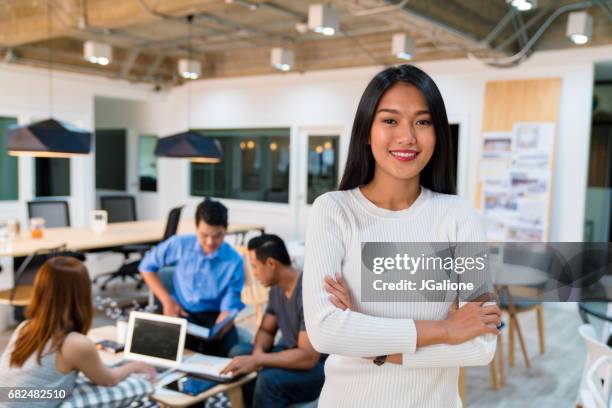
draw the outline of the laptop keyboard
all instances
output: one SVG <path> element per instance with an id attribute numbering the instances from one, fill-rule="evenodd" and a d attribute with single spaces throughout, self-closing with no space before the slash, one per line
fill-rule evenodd
<path id="1" fill-rule="evenodd" d="M 174 370 L 168 367 L 152 365 L 156 371 L 158 380 L 160 379 Z M 109 367 L 113 368 L 118 367 L 129 362 L 131 360 L 122 360 L 118 362 L 110 365 Z"/>

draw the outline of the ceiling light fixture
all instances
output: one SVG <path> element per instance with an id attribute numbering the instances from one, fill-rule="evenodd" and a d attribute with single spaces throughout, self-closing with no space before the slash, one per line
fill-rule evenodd
<path id="1" fill-rule="evenodd" d="M 398 33 L 393 35 L 392 40 L 392 52 L 397 58 L 407 60 L 411 60 L 416 49 L 416 44 L 414 40 L 404 33 Z"/>
<path id="2" fill-rule="evenodd" d="M 528 11 L 537 8 L 537 0 L 506 0 L 506 2 L 515 8 L 519 11 Z"/>
<path id="3" fill-rule="evenodd" d="M 49 40 L 48 56 L 49 114 L 50 118 L 25 125 L 10 126 L 8 130 L 5 142 L 5 147 L 9 155 L 14 156 L 49 157 L 71 157 L 75 155 L 88 155 L 91 150 L 92 133 L 80 130 L 66 123 L 53 119 L 53 42 Z M 51 2 L 47 2 L 47 16 L 48 38 L 52 38 Z"/>
<path id="4" fill-rule="evenodd" d="M 318 33 L 328 36 L 334 35 L 339 29 L 339 23 L 340 13 L 336 10 L 329 6 L 324 4 L 312 4 L 309 6 L 308 17 L 308 28 Z"/>
<path id="5" fill-rule="evenodd" d="M 592 33 L 592 26 L 593 24 L 592 17 L 587 11 L 578 11 L 569 13 L 567 23 L 566 34 L 573 43 L 579 45 L 586 44 L 590 40 Z"/>
<path id="6" fill-rule="evenodd" d="M 308 30 L 308 24 L 305 22 L 299 22 L 295 24 L 295 30 L 301 34 L 305 34 Z"/>
<path id="7" fill-rule="evenodd" d="M 85 41 L 83 50 L 84 54 L 84 58 L 88 61 L 92 63 L 102 65 L 104 66 L 109 64 L 112 60 L 112 46 L 108 44 L 94 41 Z"/>
<path id="8" fill-rule="evenodd" d="M 186 79 L 191 79 L 193 80 L 199 78 L 201 74 L 201 64 L 199 61 L 193 60 L 186 58 L 182 58 L 178 60 L 178 70 L 181 76 Z"/>
<path id="9" fill-rule="evenodd" d="M 294 64 L 294 55 L 293 51 L 281 48 L 273 48 L 271 51 L 271 65 L 275 68 L 282 71 L 287 71 L 291 70 Z"/>
<path id="10" fill-rule="evenodd" d="M 223 157 L 223 150 L 220 142 L 216 139 L 204 136 L 196 131 L 191 130 L 191 83 L 186 83 L 186 91 L 187 101 L 186 105 L 187 123 L 187 130 L 183 132 L 164 137 L 158 139 L 155 150 L 156 157 L 177 158 L 186 158 L 195 163 L 220 163 Z M 187 16 L 189 45 L 189 58 L 180 59 L 178 63 L 179 72 L 183 78 L 192 79 L 197 79 L 201 73 L 201 66 L 199 62 L 192 59 L 192 33 L 193 15 Z"/>

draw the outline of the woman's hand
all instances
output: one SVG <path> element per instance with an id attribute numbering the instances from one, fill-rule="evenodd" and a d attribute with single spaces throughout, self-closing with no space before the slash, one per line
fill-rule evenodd
<path id="1" fill-rule="evenodd" d="M 443 326 L 446 332 L 446 344 L 459 344 L 485 334 L 491 334 L 498 335 L 500 331 L 496 328 L 501 324 L 501 309 L 496 305 L 484 305 L 485 302 L 470 302 L 461 307 L 456 310 L 450 312 L 447 318 L 443 322 Z"/>
<path id="2" fill-rule="evenodd" d="M 156 371 L 154 367 L 146 363 L 142 362 L 130 362 L 125 365 L 130 368 L 128 368 L 129 373 L 133 373 L 144 374 L 149 381 L 154 381 L 157 375 Z"/>
<path id="3" fill-rule="evenodd" d="M 342 310 L 354 310 L 352 301 L 348 287 L 345 281 L 340 273 L 336 273 L 335 280 L 327 275 L 324 279 L 324 288 L 330 295 L 330 301 L 337 307 Z"/>

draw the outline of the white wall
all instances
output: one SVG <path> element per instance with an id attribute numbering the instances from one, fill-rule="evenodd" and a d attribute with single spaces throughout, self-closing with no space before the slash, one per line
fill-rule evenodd
<path id="1" fill-rule="evenodd" d="M 150 101 L 162 97 L 150 91 L 150 87 L 131 84 L 127 82 L 89 76 L 58 72 L 54 72 L 52 78 L 52 97 L 53 117 L 91 131 L 94 127 L 94 96 L 102 96 L 135 99 Z M 20 124 L 27 124 L 34 120 L 47 118 L 51 115 L 49 103 L 49 78 L 47 70 L 4 64 L 0 64 L 0 116 L 17 117 Z M 78 226 L 88 223 L 90 211 L 94 208 L 94 185 L 95 169 L 93 155 L 87 157 L 71 158 L 71 195 L 69 199 L 72 224 Z M 34 162 L 32 158 L 19 158 L 19 201 L 0 201 L 0 219 L 16 218 L 25 223 L 27 215 L 26 202 L 32 199 L 34 194 L 34 176 L 33 172 Z"/>
<path id="2" fill-rule="evenodd" d="M 176 88 L 166 95 L 154 94 L 149 89 L 124 82 L 78 75 L 58 73 L 54 75 L 54 109 L 56 116 L 88 129 L 94 128 L 94 96 L 141 101 L 133 110 L 121 110 L 122 105 L 108 106 L 107 117 L 99 121 L 115 128 L 122 122 L 162 136 L 192 128 L 290 127 L 292 154 L 290 203 L 286 205 L 249 202 L 238 200 L 222 200 L 229 206 L 231 222 L 264 223 L 268 230 L 289 239 L 296 236 L 298 157 L 303 153 L 296 150 L 304 128 L 333 127 L 341 130 L 341 168 L 342 168 L 356 106 L 367 83 L 382 67 L 362 68 L 230 79 L 205 80 L 192 83 L 190 105 L 186 86 Z M 487 67 L 477 61 L 465 60 L 440 61 L 417 64 L 433 77 L 442 91 L 451 122 L 460 122 L 464 144 L 460 149 L 460 193 L 474 201 L 485 83 L 490 80 L 561 77 L 562 83 L 553 189 L 552 240 L 569 241 L 582 239 L 587 170 L 594 63 L 612 54 L 612 47 L 587 48 L 538 53 L 520 67 L 500 70 Z M 21 123 L 27 123 L 31 117 L 48 117 L 46 71 L 0 64 L 0 116 L 18 116 Z M 185 215 L 190 216 L 200 198 L 189 196 L 189 165 L 186 160 L 160 159 L 158 163 L 158 195 L 148 204 L 147 217 L 163 218 L 171 207 L 186 203 Z M 93 157 L 72 159 L 72 214 L 76 225 L 85 223 L 94 204 L 94 166 Z M 20 202 L 0 202 L 0 218 L 13 217 L 25 218 L 25 203 L 32 195 L 32 161 L 20 158 Z M 188 105 L 192 108 L 189 122 L 187 111 Z"/>
<path id="3" fill-rule="evenodd" d="M 159 206 L 159 192 L 140 192 L 139 187 L 139 136 L 143 134 L 150 134 L 160 136 L 159 131 L 161 124 L 165 118 L 164 114 L 157 109 L 162 105 L 166 95 L 161 95 L 152 103 L 147 101 L 102 97 L 96 97 L 94 103 L 95 129 L 125 129 L 127 146 L 126 153 L 127 157 L 126 170 L 126 193 L 134 195 L 136 199 L 138 220 L 157 219 L 161 213 Z M 100 195 L 109 194 L 115 194 L 119 192 L 96 189 L 96 200 Z"/>
<path id="4" fill-rule="evenodd" d="M 494 69 L 472 60 L 437 61 L 417 64 L 434 78 L 443 93 L 450 121 L 459 121 L 463 127 L 462 136 L 467 140 L 460 159 L 465 167 L 460 173 L 460 193 L 474 202 L 475 197 L 477 166 L 486 81 L 495 80 L 561 77 L 561 96 L 554 172 L 551 241 L 578 241 L 582 239 L 587 173 L 594 63 L 612 55 L 612 47 L 594 47 L 590 48 L 538 53 L 520 67 L 509 69 Z M 342 127 L 341 154 L 345 157 L 349 134 L 357 103 L 366 84 L 382 67 L 365 68 L 233 79 L 205 80 L 191 84 L 191 127 L 206 128 L 291 127 L 293 147 L 302 127 L 333 125 Z M 235 222 L 257 222 L 265 224 L 268 230 L 289 238 L 296 236 L 293 217 L 297 209 L 294 199 L 287 206 L 229 200 L 223 200 L 230 209 L 231 220 Z M 187 201 L 193 206 L 200 200 L 189 196 L 188 181 L 188 163 L 175 161 L 164 166 L 161 200 L 166 209 L 171 202 Z M 188 106 L 186 86 L 173 91 L 171 100 L 178 129 L 185 129 L 184 109 Z M 292 180 L 295 180 L 296 160 L 292 160 Z"/>

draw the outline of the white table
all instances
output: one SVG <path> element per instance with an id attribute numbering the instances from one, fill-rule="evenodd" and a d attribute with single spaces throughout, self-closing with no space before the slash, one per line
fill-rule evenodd
<path id="1" fill-rule="evenodd" d="M 233 382 L 224 384 L 220 384 L 196 396 L 192 396 L 170 390 L 158 388 L 150 398 L 165 406 L 172 407 L 186 407 L 206 399 L 221 392 L 225 392 L 228 396 L 233 408 L 242 408 L 243 402 L 241 387 L 244 384 L 255 379 L 258 373 L 253 372 Z M 109 326 L 97 327 L 89 331 L 88 337 L 95 342 L 106 339 L 111 340 L 115 340 L 116 336 L 116 326 Z M 123 357 L 122 353 L 112 353 L 104 351 L 99 351 L 101 359 L 105 364 L 110 365 L 120 362 Z M 187 357 L 197 354 L 189 350 L 184 350 L 184 356 Z"/>

